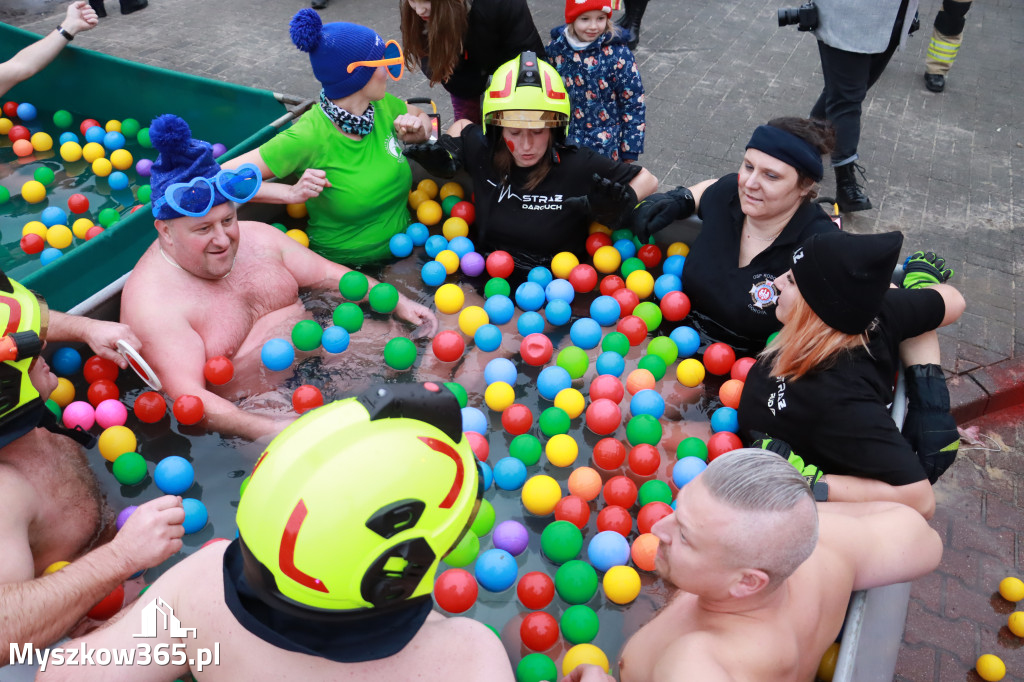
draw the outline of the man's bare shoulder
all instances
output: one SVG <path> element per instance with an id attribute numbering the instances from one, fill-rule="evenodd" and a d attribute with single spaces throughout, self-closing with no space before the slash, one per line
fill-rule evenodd
<path id="1" fill-rule="evenodd" d="M 424 644 L 423 650 L 429 651 L 434 662 L 446 668 L 445 680 L 475 680 L 482 679 L 511 682 L 514 678 L 508 656 L 499 638 L 484 625 L 472 619 L 459 617 L 446 617 L 432 612 L 416 639 Z"/>

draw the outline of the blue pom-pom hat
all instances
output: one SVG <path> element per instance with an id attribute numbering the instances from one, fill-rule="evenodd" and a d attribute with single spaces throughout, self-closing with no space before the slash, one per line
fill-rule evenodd
<path id="1" fill-rule="evenodd" d="M 342 22 L 323 24 L 319 15 L 311 8 L 303 8 L 290 21 L 290 36 L 296 47 L 309 54 L 314 75 L 321 84 L 328 99 L 333 100 L 341 99 L 362 89 L 374 75 L 375 68 L 359 67 L 348 73 L 347 68 L 349 64 L 359 61 L 373 61 L 383 59 L 386 44 L 375 31 L 360 25 Z"/>
<path id="2" fill-rule="evenodd" d="M 213 157 L 211 145 L 205 141 L 193 139 L 189 125 L 181 118 L 172 114 L 165 114 L 154 119 L 149 128 L 151 143 L 160 152 L 151 169 L 152 211 L 155 219 L 168 220 L 183 216 L 166 203 L 156 201 L 172 183 L 187 183 L 198 177 L 212 178 L 222 169 Z M 228 198 L 214 188 L 214 206 L 227 202 Z"/>

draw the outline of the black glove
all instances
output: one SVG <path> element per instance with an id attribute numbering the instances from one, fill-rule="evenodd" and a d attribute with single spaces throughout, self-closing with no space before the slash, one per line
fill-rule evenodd
<path id="1" fill-rule="evenodd" d="M 460 149 L 460 141 L 444 133 L 435 144 L 430 142 L 410 145 L 404 149 L 403 154 L 408 158 L 417 162 L 429 173 L 437 177 L 448 179 L 454 176 L 459 167 L 458 160 L 461 156 Z"/>
<path id="2" fill-rule="evenodd" d="M 901 286 L 907 289 L 914 289 L 923 288 L 947 281 L 954 273 L 952 269 L 945 268 L 945 260 L 932 252 L 917 251 L 908 258 L 904 266 L 904 276 Z"/>
<path id="3" fill-rule="evenodd" d="M 959 435 L 955 421 L 950 412 L 949 395 L 942 370 L 937 364 L 909 366 L 906 370 L 908 408 L 902 431 L 903 435 L 914 449 L 930 481 L 933 485 L 955 459 L 959 445 Z"/>
<path id="4" fill-rule="evenodd" d="M 685 219 L 693 215 L 696 209 L 694 197 L 687 187 L 677 187 L 676 189 L 666 193 L 653 194 L 639 203 L 629 217 L 629 226 L 642 243 L 646 243 L 653 234 L 663 229 L 675 221 Z"/>
<path id="5" fill-rule="evenodd" d="M 565 209 L 580 210 L 600 219 L 614 230 L 634 208 L 638 201 L 635 191 L 628 183 L 619 183 L 603 177 L 596 173 L 592 176 L 593 184 L 589 192 L 585 195 L 566 198 L 563 202 Z"/>

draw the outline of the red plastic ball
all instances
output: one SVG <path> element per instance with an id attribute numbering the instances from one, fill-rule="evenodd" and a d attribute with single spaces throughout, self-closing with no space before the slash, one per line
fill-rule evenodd
<path id="1" fill-rule="evenodd" d="M 645 340 L 648 334 L 648 329 L 646 324 L 641 318 L 631 315 L 629 315 L 619 320 L 616 326 L 616 330 L 624 334 L 627 338 L 631 346 L 638 346 Z"/>
<path id="2" fill-rule="evenodd" d="M 140 422 L 152 424 L 160 421 L 163 417 L 166 411 L 166 404 L 164 399 L 160 394 L 153 391 L 145 391 L 136 398 L 133 408 L 135 414 Z"/>
<path id="3" fill-rule="evenodd" d="M 622 422 L 621 411 L 617 403 L 605 398 L 593 400 L 586 410 L 586 425 L 592 431 L 600 435 L 608 435 L 614 433 Z"/>
<path id="4" fill-rule="evenodd" d="M 30 140 L 31 134 L 27 127 L 19 125 L 15 125 L 9 130 L 8 135 L 9 139 L 13 142 L 20 140 Z"/>
<path id="5" fill-rule="evenodd" d="M 85 213 L 89 210 L 90 204 L 88 199 L 85 195 L 78 193 L 69 196 L 67 203 L 70 212 L 74 214 L 80 214 Z"/>
<path id="6" fill-rule="evenodd" d="M 497 277 L 506 278 L 510 276 L 514 270 L 515 264 L 513 258 L 507 251 L 495 251 L 488 255 L 485 262 L 485 266 L 488 273 L 491 277 Z"/>
<path id="7" fill-rule="evenodd" d="M 105 379 L 114 382 L 118 377 L 120 369 L 114 362 L 110 360 L 97 355 L 94 355 L 85 362 L 83 368 L 83 375 L 86 381 L 91 384 L 101 379 Z"/>
<path id="8" fill-rule="evenodd" d="M 589 390 L 589 396 L 592 401 L 603 398 L 608 399 L 617 404 L 623 399 L 625 391 L 621 381 L 616 377 L 612 375 L 599 375 L 592 380 Z"/>
<path id="9" fill-rule="evenodd" d="M 489 442 L 484 435 L 474 432 L 465 432 L 465 436 L 469 442 L 471 449 L 478 460 L 482 462 L 486 462 L 489 455 Z"/>
<path id="10" fill-rule="evenodd" d="M 2 109 L 4 116 L 9 118 L 13 118 L 17 116 L 17 109 L 20 103 L 9 101 L 4 103 Z"/>
<path id="11" fill-rule="evenodd" d="M 664 319 L 671 321 L 679 321 L 685 318 L 689 313 L 691 309 L 691 304 L 687 295 L 681 291 L 671 291 L 664 296 L 660 302 L 660 306 Z"/>
<path id="12" fill-rule="evenodd" d="M 324 403 L 324 399 L 320 389 L 315 386 L 309 385 L 301 385 L 293 392 L 292 399 L 293 407 L 298 414 L 302 414 L 312 409 L 322 406 Z"/>
<path id="13" fill-rule="evenodd" d="M 592 256 L 597 250 L 603 246 L 609 246 L 613 243 L 609 235 L 601 232 L 596 232 L 590 235 L 589 235 L 585 242 L 585 248 L 588 254 Z"/>
<path id="14" fill-rule="evenodd" d="M 99 235 L 103 233 L 105 228 L 100 225 L 95 225 L 88 229 L 86 233 L 86 241 L 90 240 Z"/>
<path id="15" fill-rule="evenodd" d="M 625 283 L 623 279 L 616 275 L 608 275 L 601 279 L 599 289 L 601 294 L 611 296 L 614 292 L 625 288 Z"/>
<path id="16" fill-rule="evenodd" d="M 434 587 L 434 597 L 439 607 L 450 613 L 463 613 L 472 607 L 477 600 L 479 588 L 473 575 L 464 569 L 452 568 L 445 571 L 436 579 Z"/>
<path id="17" fill-rule="evenodd" d="M 80 133 L 84 136 L 87 130 L 92 127 L 100 125 L 98 121 L 94 119 L 89 118 L 84 120 L 80 125 Z"/>
<path id="18" fill-rule="evenodd" d="M 87 398 L 91 405 L 95 408 L 102 402 L 109 399 L 118 400 L 121 396 L 118 388 L 114 382 L 108 379 L 99 379 L 89 385 L 87 392 Z"/>
<path id="19" fill-rule="evenodd" d="M 199 397 L 191 395 L 181 395 L 173 403 L 172 408 L 172 412 L 179 423 L 187 426 L 196 424 L 203 419 L 204 413 L 204 406 L 202 401 Z"/>
<path id="20" fill-rule="evenodd" d="M 708 456 L 708 462 L 712 461 L 719 456 L 731 451 L 742 447 L 742 443 L 740 439 L 736 434 L 725 431 L 721 431 L 710 436 L 707 442 Z"/>
<path id="21" fill-rule="evenodd" d="M 553 346 L 551 340 L 545 335 L 541 333 L 531 333 L 522 340 L 520 347 L 520 353 L 523 359 L 528 365 L 535 366 L 541 366 L 547 363 L 551 358 L 553 351 Z"/>
<path id="22" fill-rule="evenodd" d="M 537 571 L 533 571 L 521 576 L 516 589 L 519 600 L 526 608 L 533 610 L 543 609 L 551 603 L 555 593 L 554 581 L 545 573 Z"/>
<path id="23" fill-rule="evenodd" d="M 530 409 L 525 405 L 514 403 L 503 411 L 501 419 L 503 427 L 507 432 L 513 435 L 520 435 L 528 432 L 532 426 L 533 420 L 533 415 Z"/>
<path id="24" fill-rule="evenodd" d="M 639 298 L 637 294 L 623 285 L 623 287 L 615 290 L 610 294 L 620 305 L 620 317 L 625 317 L 631 314 L 639 303 Z"/>
<path id="25" fill-rule="evenodd" d="M 612 438 L 603 438 L 596 443 L 593 449 L 592 454 L 595 465 L 604 470 L 609 471 L 617 469 L 622 466 L 626 458 L 626 449 L 624 444 L 619 440 Z"/>
<path id="26" fill-rule="evenodd" d="M 709 345 L 704 354 L 703 359 L 703 363 L 708 372 L 717 376 L 728 374 L 736 359 L 734 350 L 727 344 L 721 342 L 717 342 Z"/>
<path id="27" fill-rule="evenodd" d="M 39 235 L 34 233 L 28 233 L 21 238 L 20 242 L 20 246 L 24 253 L 31 255 L 37 254 L 42 252 L 46 246 L 45 239 Z"/>
<path id="28" fill-rule="evenodd" d="M 598 276 L 597 272 L 591 265 L 585 264 L 579 264 L 571 270 L 568 280 L 576 293 L 587 293 L 594 290 L 598 283 Z"/>
<path id="29" fill-rule="evenodd" d="M 216 356 L 209 359 L 204 366 L 204 377 L 210 384 L 219 386 L 227 383 L 233 378 L 234 370 L 233 364 L 230 359 L 224 356 Z"/>
<path id="30" fill-rule="evenodd" d="M 641 247 L 637 253 L 637 257 L 645 264 L 646 268 L 651 269 L 657 266 L 662 261 L 662 253 L 659 247 L 654 244 L 648 244 Z"/>
<path id="31" fill-rule="evenodd" d="M 607 504 L 612 505 L 617 505 L 627 509 L 632 507 L 636 502 L 638 495 L 638 489 L 636 485 L 632 480 L 625 476 L 620 475 L 610 478 L 605 484 L 603 490 L 603 495 Z"/>
<path id="32" fill-rule="evenodd" d="M 654 524 L 661 519 L 673 513 L 672 507 L 670 505 L 660 501 L 653 501 L 641 507 L 637 515 L 637 526 L 640 534 L 649 533 Z"/>
<path id="33" fill-rule="evenodd" d="M 730 370 L 730 377 L 744 382 L 751 368 L 756 362 L 756 358 L 744 357 L 736 360 Z"/>
<path id="34" fill-rule="evenodd" d="M 534 611 L 525 616 L 520 626 L 520 635 L 523 645 L 534 651 L 546 651 L 550 649 L 557 643 L 559 636 L 559 627 L 558 622 L 552 615 L 542 611 Z"/>
<path id="35" fill-rule="evenodd" d="M 591 511 L 588 502 L 579 496 L 570 494 L 562 498 L 555 506 L 554 513 L 556 520 L 564 520 L 572 523 L 582 530 L 586 525 L 589 519 Z"/>
<path id="36" fill-rule="evenodd" d="M 660 465 L 661 461 L 661 457 L 656 447 L 649 444 L 638 444 L 629 450 L 628 459 L 628 464 L 631 471 L 637 475 L 642 477 L 649 476 L 655 473 Z"/>
<path id="37" fill-rule="evenodd" d="M 598 531 L 606 531 L 610 530 L 618 533 L 628 538 L 633 528 L 633 520 L 628 510 L 618 505 L 609 505 L 602 509 L 597 515 L 596 524 Z"/>
<path id="38" fill-rule="evenodd" d="M 123 585 L 118 585 L 114 590 L 88 611 L 86 616 L 94 620 L 108 620 L 120 611 L 124 603 L 125 590 Z"/>
<path id="39" fill-rule="evenodd" d="M 432 341 L 432 349 L 435 356 L 443 362 L 453 362 L 461 357 L 465 349 L 465 341 L 459 332 L 452 330 L 446 330 L 437 334 Z"/>
<path id="40" fill-rule="evenodd" d="M 472 225 L 475 220 L 475 208 L 473 204 L 467 201 L 460 201 L 451 208 L 451 217 L 456 217 L 464 219 L 468 225 Z"/>

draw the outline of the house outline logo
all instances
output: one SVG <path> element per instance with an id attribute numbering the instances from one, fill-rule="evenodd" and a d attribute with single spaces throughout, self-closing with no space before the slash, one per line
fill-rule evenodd
<path id="1" fill-rule="evenodd" d="M 155 638 L 160 631 L 167 631 L 170 637 L 179 638 L 187 638 L 190 634 L 193 639 L 197 639 L 197 628 L 186 628 L 182 626 L 178 618 L 174 615 L 173 610 L 162 598 L 156 597 L 142 609 L 140 621 L 142 632 L 133 635 L 134 638 Z"/>

